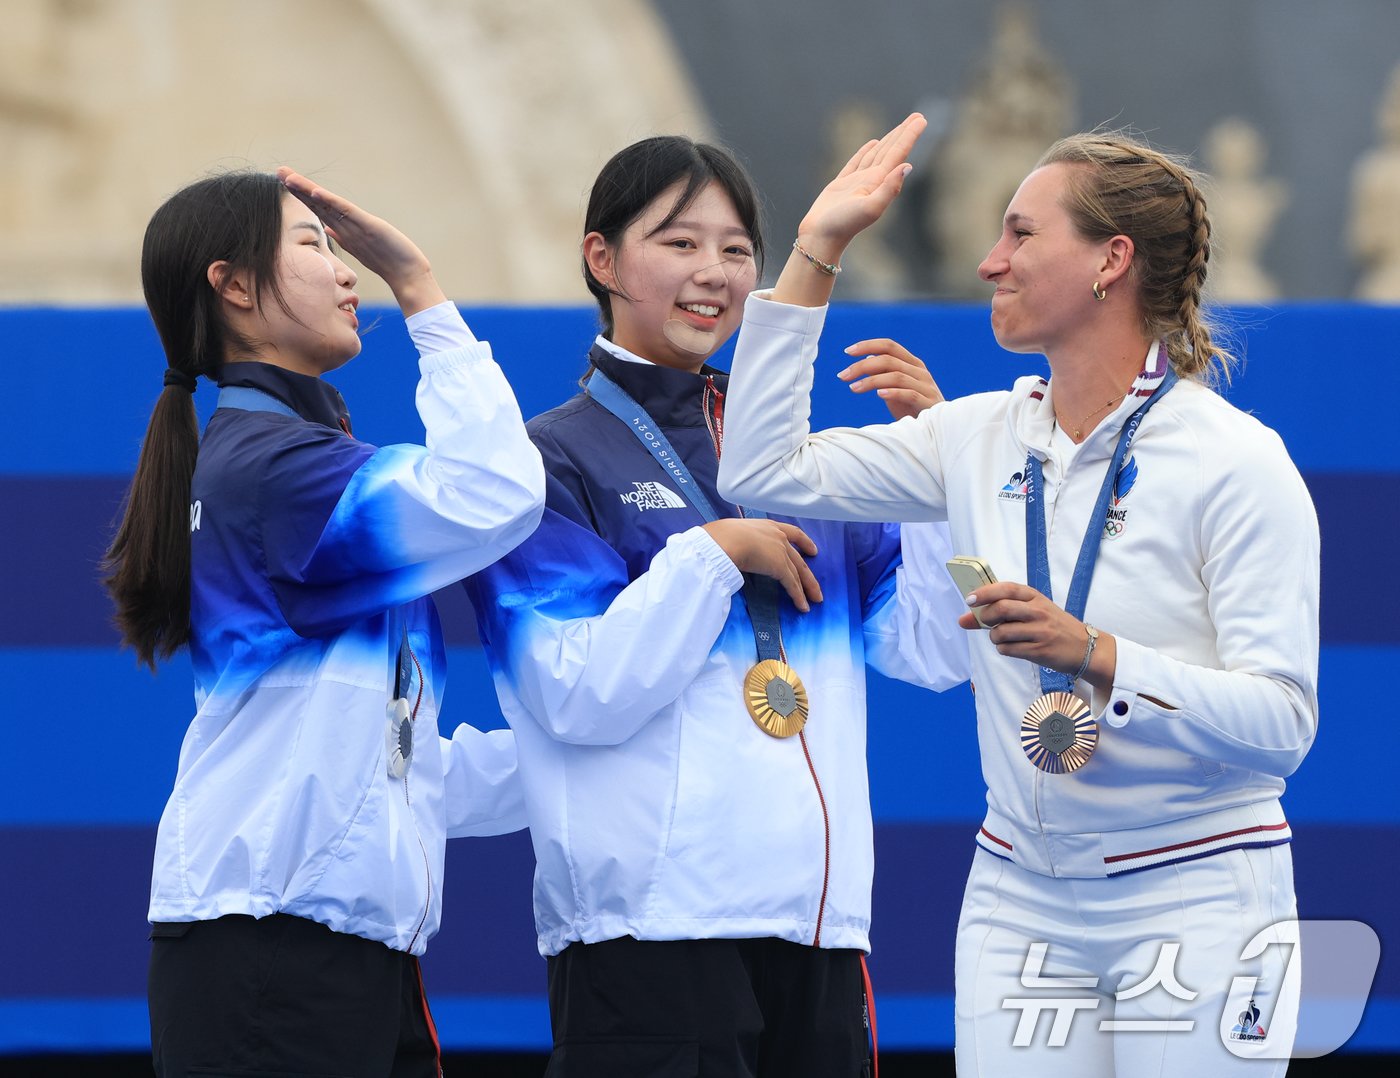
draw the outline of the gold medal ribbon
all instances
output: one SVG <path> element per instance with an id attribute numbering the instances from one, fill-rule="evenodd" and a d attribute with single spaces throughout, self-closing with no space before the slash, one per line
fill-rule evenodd
<path id="1" fill-rule="evenodd" d="M 798 734 L 805 725 L 808 713 L 808 696 L 799 676 L 787 665 L 782 647 L 776 582 L 766 577 L 746 573 L 742 594 L 752 622 L 759 661 L 747 674 L 743 691 L 746 707 L 757 725 L 771 736 L 785 738 Z M 592 399 L 628 426 L 638 440 L 677 485 L 681 493 L 707 522 L 720 518 L 684 462 L 643 407 L 605 373 L 597 361 L 586 390 Z M 716 400 L 713 412 L 710 406 L 712 384 L 708 384 L 705 391 L 705 413 L 718 453 L 722 443 L 721 414 Z M 742 516 L 758 519 L 764 516 L 760 511 L 739 509 Z"/>

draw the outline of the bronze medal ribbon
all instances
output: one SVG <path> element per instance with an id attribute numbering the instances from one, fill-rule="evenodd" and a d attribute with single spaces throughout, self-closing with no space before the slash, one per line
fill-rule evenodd
<path id="1" fill-rule="evenodd" d="M 1040 665 L 1039 678 L 1042 695 L 1026 710 L 1021 729 L 1023 750 L 1034 765 L 1046 773 L 1059 774 L 1076 770 L 1087 762 L 1097 746 L 1098 730 L 1087 705 L 1074 692 L 1075 676 Z M 1163 348 L 1159 346 L 1158 357 L 1167 370 L 1157 387 L 1124 423 L 1087 527 L 1063 609 L 1078 620 L 1084 619 L 1088 593 L 1117 479 L 1144 416 L 1179 380 L 1170 367 Z M 1029 585 L 1053 601 L 1043 489 L 1043 472 L 1040 459 L 1032 451 L 1027 455 L 1026 538 Z"/>

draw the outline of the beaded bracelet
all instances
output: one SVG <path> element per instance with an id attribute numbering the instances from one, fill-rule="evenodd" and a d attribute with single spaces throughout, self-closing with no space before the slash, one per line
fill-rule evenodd
<path id="1" fill-rule="evenodd" d="M 798 241 L 794 239 L 793 249 L 804 257 L 816 268 L 827 275 L 834 277 L 841 273 L 841 265 L 833 264 L 822 261 L 801 247 Z"/>

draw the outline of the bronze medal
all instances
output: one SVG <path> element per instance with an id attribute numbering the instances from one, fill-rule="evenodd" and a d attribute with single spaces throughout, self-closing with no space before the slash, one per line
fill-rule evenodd
<path id="1" fill-rule="evenodd" d="M 773 737 L 786 738 L 799 733 L 805 725 L 808 713 L 808 698 L 801 679 L 786 663 L 776 659 L 768 659 L 758 662 L 747 674 L 744 685 L 744 697 L 747 708 L 754 721 L 760 728 Z"/>
<path id="2" fill-rule="evenodd" d="M 1050 774 L 1059 774 L 1075 771 L 1088 761 L 1097 746 L 1098 731 L 1089 706 L 1077 696 L 1068 692 L 1050 692 L 1039 697 L 1026 712 L 1021 725 L 1021 740 L 1023 751 L 1037 768 Z"/>

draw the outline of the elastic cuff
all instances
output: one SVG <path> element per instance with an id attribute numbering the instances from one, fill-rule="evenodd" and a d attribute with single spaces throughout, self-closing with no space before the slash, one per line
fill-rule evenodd
<path id="1" fill-rule="evenodd" d="M 727 588 L 731 596 L 738 593 L 743 585 L 743 574 L 724 551 L 714 540 L 704 528 L 697 526 L 681 534 L 675 538 L 692 542 L 696 551 L 714 573 L 720 585 Z"/>
<path id="2" fill-rule="evenodd" d="M 775 302 L 771 298 L 771 289 L 750 293 L 744 309 L 744 321 L 754 325 L 805 335 L 820 335 L 829 308 L 826 304 L 818 307 L 808 307 Z"/>
<path id="3" fill-rule="evenodd" d="M 445 301 L 416 313 L 405 320 L 406 327 L 421 357 L 425 357 L 477 344 L 477 339 L 466 324 L 459 310 L 453 302 Z"/>
<path id="4" fill-rule="evenodd" d="M 493 361 L 493 355 L 488 342 L 475 341 L 470 345 L 451 349 L 424 356 L 419 361 L 420 372 L 424 376 L 445 372 L 458 368 Z"/>

